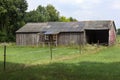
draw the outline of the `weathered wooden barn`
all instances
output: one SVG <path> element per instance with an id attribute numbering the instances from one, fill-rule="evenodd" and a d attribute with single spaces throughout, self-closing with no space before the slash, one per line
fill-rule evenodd
<path id="1" fill-rule="evenodd" d="M 18 30 L 16 32 L 16 44 L 19 45 L 42 45 L 47 44 L 52 41 L 55 45 L 76 45 L 89 43 L 90 44 L 97 43 L 111 45 L 115 43 L 116 37 L 116 29 L 114 21 L 110 21 L 103 20 L 105 21 L 87 21 L 71 22 L 54 22 L 38 23 L 28 23 L 24 26 Z"/>

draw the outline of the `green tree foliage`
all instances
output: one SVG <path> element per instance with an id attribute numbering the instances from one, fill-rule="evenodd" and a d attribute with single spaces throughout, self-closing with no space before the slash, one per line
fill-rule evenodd
<path id="1" fill-rule="evenodd" d="M 48 12 L 46 8 L 40 5 L 40 7 L 39 5 L 37 9 L 26 13 L 25 20 L 27 22 L 47 22 L 50 18 Z"/>
<path id="2" fill-rule="evenodd" d="M 38 17 L 39 17 L 37 12 L 34 10 L 33 11 L 27 12 L 26 11 L 25 20 L 27 22 L 38 22 Z"/>
<path id="3" fill-rule="evenodd" d="M 120 35 L 120 28 L 118 29 L 117 30 L 117 34 Z"/>
<path id="4" fill-rule="evenodd" d="M 55 7 L 51 5 L 47 5 L 46 7 L 39 5 L 36 10 L 31 11 L 26 13 L 26 16 L 25 21 L 28 22 L 49 22 L 52 21 L 50 22 L 54 21 L 58 21 L 59 19 L 59 13 L 55 8 Z"/>
<path id="5" fill-rule="evenodd" d="M 60 22 L 70 22 L 70 20 L 64 16 L 61 16 L 59 19 Z"/>
<path id="6" fill-rule="evenodd" d="M 0 0 L 0 40 L 1 42 L 8 41 L 14 41 L 15 39 L 15 31 L 19 28 L 24 24 L 24 18 L 25 12 L 27 9 L 27 4 L 26 0 Z"/>
<path id="7" fill-rule="evenodd" d="M 71 17 L 67 18 L 65 16 L 61 16 L 59 19 L 60 22 L 72 22 L 77 21 L 77 20 Z"/>
<path id="8" fill-rule="evenodd" d="M 48 4 L 46 8 L 50 18 L 49 19 L 48 21 L 58 21 L 59 19 L 59 13 L 55 8 L 55 7 L 49 4 L 49 6 Z"/>
<path id="9" fill-rule="evenodd" d="M 72 22 L 72 21 L 76 21 L 78 20 L 71 17 L 69 17 L 69 21 Z"/>
<path id="10" fill-rule="evenodd" d="M 49 4 L 49 5 L 46 6 L 46 7 L 39 5 L 36 10 L 31 11 L 26 13 L 25 19 L 26 23 L 29 22 L 53 22 L 57 21 L 64 22 L 77 21 L 77 20 L 71 17 L 67 18 L 65 16 L 61 16 L 59 15 L 59 11 L 56 10 L 54 6 Z"/>
<path id="11" fill-rule="evenodd" d="M 45 22 L 47 22 L 50 18 L 49 14 L 46 8 L 40 5 L 40 7 L 39 5 L 36 11 L 37 14 L 38 12 L 38 21 Z"/>

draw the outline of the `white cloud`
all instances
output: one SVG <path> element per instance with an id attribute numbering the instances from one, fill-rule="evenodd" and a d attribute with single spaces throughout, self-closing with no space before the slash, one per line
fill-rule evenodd
<path id="1" fill-rule="evenodd" d="M 69 3 L 74 4 L 72 3 L 76 4 L 80 4 L 87 3 L 85 2 L 93 3 L 97 4 L 101 2 L 101 0 L 57 0 L 58 2 L 65 3 Z"/>
<path id="2" fill-rule="evenodd" d="M 69 7 L 70 5 L 74 7 L 76 7 L 76 6 L 80 8 L 83 8 L 83 9 L 90 9 L 93 8 L 95 5 L 98 5 L 99 3 L 101 3 L 101 0 L 27 0 L 29 7 L 28 7 L 28 12 L 29 10 L 36 9 L 36 8 L 38 5 L 47 5 L 47 4 L 53 4 L 53 5 L 56 5 L 55 8 L 58 5 L 62 6 L 63 5 L 67 7 Z M 58 4 L 56 5 L 56 4 Z"/>
<path id="3" fill-rule="evenodd" d="M 112 5 L 112 8 L 115 9 L 120 10 L 120 1 L 116 0 L 118 1 L 114 1 Z"/>
<path id="4" fill-rule="evenodd" d="M 120 27 L 120 25 L 119 20 L 120 8 L 120 0 L 27 0 L 29 7 L 28 6 L 28 11 L 35 9 L 39 6 L 37 5 L 42 5 L 46 6 L 47 4 L 51 4 L 59 11 L 61 15 L 68 17 L 70 17 L 70 16 L 75 18 L 79 20 L 92 20 L 99 19 L 97 20 L 102 19 L 112 19 L 116 21 L 118 24 L 119 22 L 119 24 L 116 25 L 119 25 Z"/>
<path id="5" fill-rule="evenodd" d="M 65 4 L 69 3 L 73 4 L 74 3 L 82 3 L 86 0 L 58 0 L 58 2 L 63 3 L 67 3 Z"/>
<path id="6" fill-rule="evenodd" d="M 94 6 L 101 3 L 101 0 L 57 0 L 56 2 L 60 3 L 61 4 L 66 4 L 66 6 L 69 5 L 69 4 L 79 6 L 77 5 L 81 6 L 86 7 L 84 6 L 89 7 Z"/>
<path id="7" fill-rule="evenodd" d="M 86 20 L 91 18 L 91 15 L 95 14 L 94 13 L 94 12 L 90 10 L 86 11 L 88 10 L 82 10 L 84 11 L 77 10 L 79 11 L 74 12 L 73 16 L 77 18 L 78 20 L 82 20 L 85 19 L 83 20 L 87 19 Z"/>

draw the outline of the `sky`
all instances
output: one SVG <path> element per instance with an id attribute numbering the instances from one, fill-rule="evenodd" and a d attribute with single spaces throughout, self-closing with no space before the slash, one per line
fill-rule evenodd
<path id="1" fill-rule="evenodd" d="M 120 0 L 27 0 L 28 6 L 28 10 L 26 11 L 30 11 L 37 8 L 40 5 L 45 6 L 49 4 L 51 4 L 59 11 L 61 16 L 71 17 L 75 18 L 79 21 L 94 20 L 114 20 L 115 22 L 116 27 L 119 28 L 120 28 Z"/>

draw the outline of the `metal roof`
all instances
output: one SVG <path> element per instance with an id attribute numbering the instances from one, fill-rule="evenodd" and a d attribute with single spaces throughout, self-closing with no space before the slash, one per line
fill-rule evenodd
<path id="1" fill-rule="evenodd" d="M 28 23 L 18 30 L 17 29 L 16 33 L 21 33 L 25 32 L 23 33 L 32 32 L 46 32 L 47 35 L 48 33 L 51 34 L 56 34 L 62 32 L 80 32 L 85 30 L 83 29 L 109 29 L 111 27 L 111 23 L 113 23 L 113 21 L 108 20 L 110 21 L 103 20 L 105 21 L 101 20 L 103 21 L 86 21 L 72 22 L 52 22 L 38 23 Z"/>
<path id="2" fill-rule="evenodd" d="M 110 29 L 111 25 L 111 23 L 114 23 L 111 21 L 87 21 L 85 25 L 84 29 L 93 29 L 97 30 L 102 29 L 102 30 L 105 29 Z"/>
<path id="3" fill-rule="evenodd" d="M 16 33 L 27 32 L 48 32 L 46 31 L 51 32 L 74 32 L 75 31 L 76 32 L 83 31 L 83 27 L 84 23 L 82 22 L 47 22 L 45 23 L 28 23 L 24 26 L 15 32 L 18 32 Z"/>
<path id="4" fill-rule="evenodd" d="M 48 31 L 43 34 L 46 34 L 48 35 L 53 34 L 59 34 L 61 32 L 53 31 Z"/>

